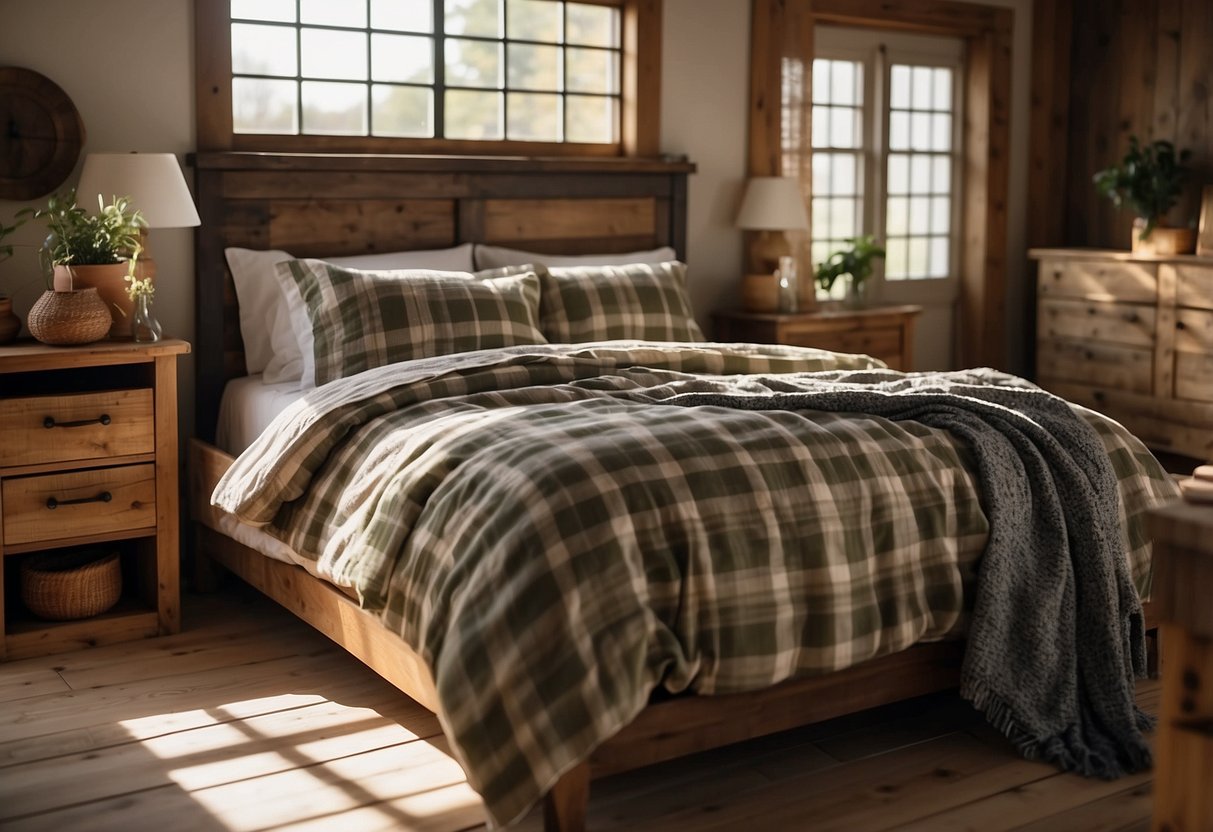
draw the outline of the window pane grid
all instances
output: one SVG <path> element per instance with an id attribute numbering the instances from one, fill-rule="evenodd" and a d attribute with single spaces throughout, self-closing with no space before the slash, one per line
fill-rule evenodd
<path id="1" fill-rule="evenodd" d="M 862 234 L 864 211 L 864 168 L 865 160 L 863 75 L 864 69 L 862 62 L 846 60 L 815 59 L 813 63 L 811 140 L 812 194 L 810 206 L 811 234 L 810 259 L 814 268 L 824 262 L 835 252 L 847 248 L 846 239 Z M 829 297 L 842 298 L 846 290 L 841 280 L 831 290 Z"/>
<path id="2" fill-rule="evenodd" d="M 233 125 L 234 133 L 365 135 L 598 143 L 618 143 L 622 97 L 621 9 L 562 0 L 369 0 L 337 4 L 313 0 L 231 0 Z M 264 50 L 265 38 L 285 39 L 278 49 Z"/>
<path id="3" fill-rule="evenodd" d="M 953 70 L 949 67 L 894 64 L 890 69 L 889 139 L 885 165 L 886 177 L 886 201 L 885 224 L 886 243 L 885 278 L 891 280 L 937 279 L 950 276 L 952 269 L 953 231 L 953 173 L 955 165 L 953 142 Z"/>

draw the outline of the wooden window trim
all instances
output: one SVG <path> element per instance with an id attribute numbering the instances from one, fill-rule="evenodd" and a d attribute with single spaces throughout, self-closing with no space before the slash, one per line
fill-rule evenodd
<path id="1" fill-rule="evenodd" d="M 749 175 L 797 175 L 807 190 L 811 185 L 811 167 L 803 163 L 798 171 L 783 171 L 781 160 L 782 65 L 785 60 L 803 62 L 805 88 L 811 90 L 814 26 L 819 23 L 955 36 L 966 40 L 965 104 L 962 155 L 962 203 L 965 220 L 957 318 L 957 361 L 966 366 L 1002 366 L 1006 365 L 1007 215 L 1009 172 L 1012 10 L 953 0 L 902 0 L 896 4 L 881 0 L 753 0 L 751 51 Z M 801 107 L 802 135 L 810 135 L 811 106 Z"/>
<path id="2" fill-rule="evenodd" d="M 541 156 L 604 156 L 655 157 L 659 154 L 662 0 L 575 0 L 622 9 L 622 81 L 619 143 L 603 144 L 496 140 L 488 141 L 352 136 L 236 134 L 232 126 L 230 0 L 195 0 L 196 136 L 199 151 L 304 152 Z"/>

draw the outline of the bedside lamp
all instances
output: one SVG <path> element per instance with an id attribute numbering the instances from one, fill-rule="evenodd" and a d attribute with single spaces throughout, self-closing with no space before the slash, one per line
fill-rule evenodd
<path id="1" fill-rule="evenodd" d="M 748 181 L 736 222 L 737 228 L 761 232 L 750 247 L 743 293 L 747 307 L 754 311 L 795 311 L 797 290 L 795 283 L 795 264 L 786 232 L 809 230 L 809 221 L 799 181 L 788 177 L 754 177 Z M 779 292 L 781 280 L 792 285 L 782 287 L 785 291 Z M 773 294 L 776 303 L 770 303 Z"/>
<path id="2" fill-rule="evenodd" d="M 107 203 L 115 197 L 129 197 L 132 207 L 140 211 L 149 229 L 194 227 L 200 225 L 200 219 L 175 155 L 170 153 L 91 153 L 86 156 L 79 182 L 76 189 L 77 203 L 87 211 L 95 212 L 99 195 Z M 126 293 L 124 284 L 97 287 L 104 300 L 124 311 L 126 325 L 118 334 L 126 334 L 133 305 Z M 149 251 L 147 229 L 140 235 L 143 248 L 136 266 L 136 276 L 155 279 L 156 267 Z"/>

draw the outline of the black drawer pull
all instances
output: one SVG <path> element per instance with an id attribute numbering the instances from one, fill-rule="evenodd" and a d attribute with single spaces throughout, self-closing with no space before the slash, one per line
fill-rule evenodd
<path id="1" fill-rule="evenodd" d="M 52 429 L 57 427 L 66 428 L 70 428 L 84 426 L 94 424 L 100 424 L 104 426 L 111 424 L 111 417 L 107 414 L 103 414 L 95 419 L 89 419 L 65 422 L 58 422 L 51 416 L 44 417 L 43 423 L 43 427 L 47 429 Z"/>
<path id="2" fill-rule="evenodd" d="M 47 498 L 46 505 L 47 509 L 53 510 L 60 506 L 85 504 L 96 502 L 109 503 L 112 499 L 112 494 L 108 491 L 104 491 L 93 497 L 65 500 L 60 500 L 54 497 Z"/>

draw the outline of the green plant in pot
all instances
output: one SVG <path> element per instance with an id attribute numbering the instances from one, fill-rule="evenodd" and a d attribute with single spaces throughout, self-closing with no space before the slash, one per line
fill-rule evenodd
<path id="1" fill-rule="evenodd" d="M 50 232 L 43 246 L 42 255 L 48 275 L 48 289 L 59 292 L 95 288 L 111 315 L 112 325 L 108 333 L 113 337 L 127 337 L 131 333 L 132 304 L 126 293 L 126 277 L 135 275 L 138 256 L 142 249 L 140 237 L 146 223 L 139 211 L 134 209 L 127 197 L 113 197 L 108 204 L 99 197 L 97 213 L 90 213 L 76 203 L 74 190 L 50 197 L 45 207 L 40 209 L 26 209 L 20 213 L 44 222 Z"/>
<path id="2" fill-rule="evenodd" d="M 1132 250 L 1136 253 L 1167 255 L 1190 252 L 1196 243 L 1194 230 L 1187 227 L 1169 227 L 1166 222 L 1168 213 L 1178 201 L 1189 173 L 1184 164 L 1191 154 L 1186 150 L 1177 152 L 1173 144 L 1162 139 L 1143 146 L 1136 136 L 1131 136 L 1128 151 L 1119 164 L 1097 172 L 1094 177 L 1095 188 L 1119 207 L 1127 203 L 1137 215 L 1133 225 Z"/>
<path id="3" fill-rule="evenodd" d="M 872 235 L 862 235 L 844 240 L 851 247 L 833 253 L 823 262 L 816 267 L 815 276 L 816 283 L 826 292 L 831 292 L 838 278 L 846 278 L 846 305 L 853 308 L 862 307 L 865 302 L 865 283 L 874 271 L 874 260 L 885 257 L 885 251 Z"/>

